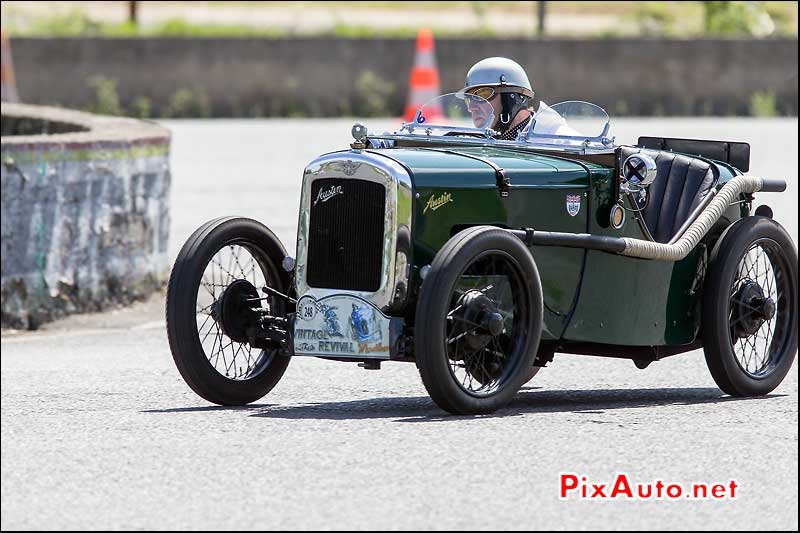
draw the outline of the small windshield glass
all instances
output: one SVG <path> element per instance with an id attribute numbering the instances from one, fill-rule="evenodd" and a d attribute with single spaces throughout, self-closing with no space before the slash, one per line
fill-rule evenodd
<path id="1" fill-rule="evenodd" d="M 562 117 L 571 129 L 582 135 L 593 137 L 597 137 L 607 134 L 606 127 L 609 123 L 609 117 L 605 110 L 594 104 L 582 101 L 567 101 L 552 105 L 550 109 Z"/>
<path id="2" fill-rule="evenodd" d="M 580 149 L 607 149 L 614 146 L 614 139 L 609 135 L 610 123 L 608 115 L 600 106 L 582 101 L 567 101 L 550 106 L 540 101 L 537 109 L 533 114 L 533 118 L 513 140 L 500 139 L 500 132 L 493 130 L 497 114 L 491 102 L 475 95 L 458 92 L 439 96 L 429 101 L 418 109 L 412 121 L 404 123 L 398 134 L 431 137 L 474 137 L 505 143 L 521 143 L 568 149 L 576 147 Z M 454 139 L 446 142 L 461 142 Z"/>
<path id="3" fill-rule="evenodd" d="M 450 131 L 469 130 L 483 130 L 491 126 L 494 118 L 494 111 L 491 104 L 486 100 L 477 96 L 463 93 L 450 93 L 435 98 L 419 108 L 413 122 L 408 126 L 426 128 L 430 127 L 445 128 Z"/>
<path id="4" fill-rule="evenodd" d="M 609 118 L 605 110 L 591 103 L 579 101 L 568 101 L 549 106 L 543 102 L 539 103 L 539 108 L 529 126 L 520 134 L 518 139 L 532 144 L 553 145 L 569 145 L 589 147 L 595 145 L 604 147 L 613 145 L 613 139 L 609 139 Z"/>
<path id="5" fill-rule="evenodd" d="M 530 142 L 532 136 L 597 138 L 608 134 L 609 118 L 606 112 L 598 106 L 586 102 L 576 101 L 568 101 L 549 106 L 543 102 L 540 103 L 539 108 L 535 115 L 535 120 L 531 124 L 530 131 L 524 132 Z"/>

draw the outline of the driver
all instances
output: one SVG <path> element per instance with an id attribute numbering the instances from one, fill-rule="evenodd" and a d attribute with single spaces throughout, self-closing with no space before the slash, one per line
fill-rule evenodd
<path id="1" fill-rule="evenodd" d="M 534 94 L 524 69 L 515 61 L 501 57 L 489 57 L 478 62 L 468 71 L 463 92 L 475 95 L 488 101 L 494 110 L 494 120 L 492 124 L 487 124 L 482 127 L 489 127 L 499 132 L 501 140 L 515 140 L 519 132 L 525 128 L 533 117 L 532 101 Z M 475 125 L 484 124 L 488 116 L 488 109 L 470 100 L 467 105 Z"/>

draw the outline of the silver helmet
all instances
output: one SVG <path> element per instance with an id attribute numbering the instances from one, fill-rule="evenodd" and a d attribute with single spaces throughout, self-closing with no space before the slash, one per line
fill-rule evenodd
<path id="1" fill-rule="evenodd" d="M 473 88 L 481 86 L 519 88 L 518 92 L 530 98 L 534 95 L 530 82 L 523 68 L 513 60 L 502 57 L 491 57 L 482 60 L 473 65 L 467 73 L 464 91 L 468 91 Z"/>

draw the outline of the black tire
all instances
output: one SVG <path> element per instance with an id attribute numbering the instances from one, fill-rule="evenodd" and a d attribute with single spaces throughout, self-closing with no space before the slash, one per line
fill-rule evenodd
<path id="1" fill-rule="evenodd" d="M 240 253 L 242 249 L 250 254 L 251 271 L 240 266 L 244 279 L 264 282 L 284 294 L 289 290 L 290 278 L 280 265 L 286 254 L 284 247 L 268 228 L 249 218 L 223 217 L 207 222 L 192 234 L 181 249 L 170 275 L 166 301 L 166 323 L 170 349 L 179 372 L 191 389 L 204 399 L 220 405 L 243 405 L 260 399 L 276 385 L 287 368 L 290 357 L 279 354 L 277 350 L 260 350 L 253 362 L 251 346 L 245 342 L 237 342 L 229 337 L 219 323 L 212 306 L 201 307 L 198 303 L 203 296 L 216 302 L 236 276 L 222 266 L 227 274 L 227 279 L 215 279 L 212 260 L 227 247 Z M 293 311 L 286 302 L 276 296 L 266 300 L 273 315 L 284 316 Z M 237 357 L 245 357 L 244 349 L 248 349 L 246 372 L 237 373 Z M 214 327 L 214 346 L 220 345 L 216 354 L 207 355 L 209 335 Z M 228 357 L 232 357 L 233 377 L 230 376 Z M 224 374 L 218 369 L 221 352 L 223 361 Z M 208 266 L 212 266 L 211 283 L 207 278 Z M 230 341 L 231 353 L 225 351 L 227 341 Z"/>
<path id="2" fill-rule="evenodd" d="M 532 366 L 527 372 L 522 382 L 522 385 L 524 385 L 531 381 L 538 373 L 543 367 L 536 366 Z"/>
<path id="3" fill-rule="evenodd" d="M 452 414 L 480 414 L 492 412 L 507 405 L 527 377 L 533 364 L 542 331 L 543 304 L 541 282 L 533 257 L 520 239 L 501 229 L 484 226 L 467 229 L 452 237 L 435 256 L 422 286 L 416 310 L 415 331 L 415 351 L 416 363 L 427 391 L 438 406 Z M 483 315 L 469 315 L 486 317 L 495 312 L 502 317 L 502 332 L 497 328 L 493 334 L 457 314 L 466 311 L 466 298 L 495 296 L 491 306 Z M 511 296 L 501 298 L 490 292 L 495 289 L 494 284 L 459 291 L 465 280 L 480 284 L 480 279 L 503 272 L 508 284 L 502 291 Z M 467 344 L 474 342 L 477 346 L 459 347 L 464 338 Z M 510 297 L 511 309 L 501 306 L 499 302 L 508 302 Z M 456 371 L 464 373 L 463 380 L 456 376 Z M 480 338 L 487 342 L 482 349 Z M 457 326 L 463 322 L 470 326 Z"/>
<path id="4" fill-rule="evenodd" d="M 798 339 L 798 301 L 797 251 L 792 240 L 783 227 L 769 217 L 753 216 L 741 220 L 730 227 L 717 244 L 710 257 L 703 297 L 702 322 L 702 337 L 707 365 L 715 381 L 722 391 L 733 396 L 758 396 L 768 394 L 780 384 L 791 367 L 797 351 Z"/>

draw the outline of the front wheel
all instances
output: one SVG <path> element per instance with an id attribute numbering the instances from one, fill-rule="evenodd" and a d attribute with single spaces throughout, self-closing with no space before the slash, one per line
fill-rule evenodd
<path id="1" fill-rule="evenodd" d="M 415 350 L 416 362 L 423 382 L 432 399 L 443 409 L 454 414 L 478 414 L 492 412 L 506 405 L 530 374 L 542 331 L 543 300 L 540 278 L 532 256 L 520 239 L 501 229 L 490 227 L 476 227 L 462 231 L 450 239 L 437 254 L 423 283 L 417 307 L 415 325 Z"/>
<path id="2" fill-rule="evenodd" d="M 791 367 L 797 351 L 798 339 L 798 295 L 797 252 L 791 238 L 779 224 L 768 218 L 756 216 L 738 221 L 721 239 L 711 256 L 703 297 L 703 326 L 702 335 L 707 365 L 716 383 L 725 393 L 735 396 L 754 396 L 768 394 L 779 385 Z"/>
<path id="3" fill-rule="evenodd" d="M 210 221 L 194 232 L 181 249 L 170 276 L 166 302 L 166 322 L 170 348 L 177 368 L 188 385 L 199 395 L 210 402 L 222 405 L 243 405 L 260 399 L 275 386 L 287 368 L 290 359 L 277 344 L 264 344 L 263 339 L 256 340 L 255 332 L 268 320 L 279 325 L 292 310 L 287 302 L 276 296 L 263 297 L 259 292 L 264 285 L 286 295 L 290 284 L 290 277 L 280 266 L 286 253 L 280 242 L 268 228 L 251 219 L 227 217 Z"/>

